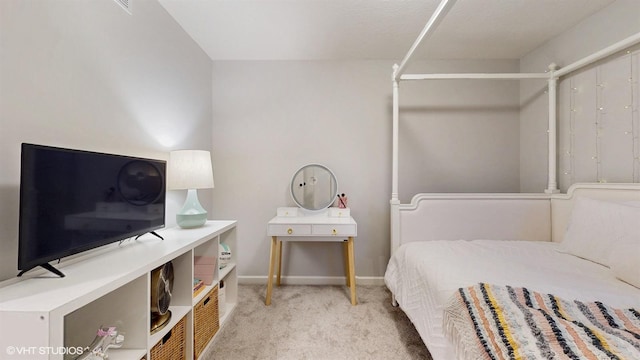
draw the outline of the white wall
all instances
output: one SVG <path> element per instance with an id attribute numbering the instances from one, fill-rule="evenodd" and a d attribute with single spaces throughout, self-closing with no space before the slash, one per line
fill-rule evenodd
<path id="1" fill-rule="evenodd" d="M 401 202 L 408 203 L 414 194 L 424 192 L 519 192 L 519 132 L 518 81 L 506 80 L 447 80 L 441 81 L 400 82 L 400 130 L 399 157 L 399 194 Z M 417 73 L 460 72 L 478 73 L 505 72 L 518 72 L 517 61 L 459 61 L 434 61 L 414 65 L 412 71 Z"/>
<path id="2" fill-rule="evenodd" d="M 178 148 L 211 149 L 211 84 L 212 65 L 208 57 L 156 1 L 133 1 L 133 14 L 129 15 L 112 0 L 69 0 L 65 1 L 1 0 L 0 6 L 0 144 L 0 280 L 17 275 L 17 261 L 20 153 L 20 143 L 24 142 L 163 159 L 168 158 L 168 151 Z M 184 193 L 168 192 L 167 225 L 175 224 L 175 212 L 184 199 Z M 205 207 L 211 207 L 209 190 L 201 196 Z"/>
<path id="3" fill-rule="evenodd" d="M 389 254 L 389 205 L 391 186 L 391 61 L 230 61 L 213 63 L 213 160 L 215 169 L 214 218 L 238 218 L 239 276 L 265 277 L 268 269 L 269 239 L 266 234 L 266 223 L 274 216 L 277 206 L 295 206 L 289 195 L 289 182 L 295 171 L 304 164 L 314 162 L 325 164 L 337 175 L 340 191 L 346 194 L 358 225 L 356 244 L 356 274 L 360 277 L 379 277 L 384 274 Z M 412 191 L 518 191 L 518 83 L 488 81 L 469 90 L 466 82 L 402 84 L 401 94 L 403 150 L 401 156 L 402 197 L 409 200 Z M 338 276 L 344 275 L 340 246 L 334 244 L 292 244 L 285 248 L 284 275 L 307 277 Z M 517 61 L 435 61 L 413 65 L 415 71 L 516 71 Z M 423 135 L 430 139 L 429 147 L 425 148 L 411 140 Z"/>
<path id="4" fill-rule="evenodd" d="M 540 47 L 524 57 L 520 61 L 520 71 L 525 72 L 540 72 L 546 70 L 549 63 L 555 62 L 560 66 L 565 66 L 640 31 L 640 1 L 634 0 L 618 0 L 609 6 L 578 24 L 573 28 Z M 541 81 L 523 81 L 520 87 L 521 116 L 520 133 L 521 150 L 520 163 L 521 192 L 541 192 L 546 188 L 547 160 L 547 139 L 546 135 L 548 116 L 547 112 L 548 100 L 545 90 L 547 82 Z M 560 112 L 559 121 L 561 129 L 568 119 Z M 563 109 L 568 98 L 560 96 L 559 109 Z M 618 166 L 628 167 L 630 164 L 619 164 Z M 597 181 L 595 174 L 590 181 Z M 562 184 L 563 188 L 567 188 L 567 184 Z"/>

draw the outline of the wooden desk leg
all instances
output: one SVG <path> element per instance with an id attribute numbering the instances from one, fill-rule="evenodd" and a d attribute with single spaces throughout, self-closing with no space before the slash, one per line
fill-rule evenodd
<path id="1" fill-rule="evenodd" d="M 282 258 L 282 254 L 283 242 L 279 239 L 277 242 L 278 247 L 277 254 L 278 261 L 277 278 L 277 285 L 280 286 L 281 284 L 281 276 Z"/>
<path id="2" fill-rule="evenodd" d="M 355 269 L 354 256 L 354 237 L 349 237 L 347 242 L 348 250 L 348 259 L 349 265 L 348 263 L 349 272 L 348 270 L 349 279 L 351 294 L 351 301 L 352 305 L 357 305 L 356 294 Z"/>
<path id="3" fill-rule="evenodd" d="M 348 240 L 343 241 L 343 245 L 344 263 L 345 269 L 346 287 L 350 287 L 349 263 L 348 248 Z"/>
<path id="4" fill-rule="evenodd" d="M 270 249 L 270 260 L 268 276 L 267 290 L 265 302 L 267 306 L 271 304 L 271 299 L 273 284 L 274 269 L 276 257 L 277 247 L 277 236 L 272 236 L 271 244 Z"/>

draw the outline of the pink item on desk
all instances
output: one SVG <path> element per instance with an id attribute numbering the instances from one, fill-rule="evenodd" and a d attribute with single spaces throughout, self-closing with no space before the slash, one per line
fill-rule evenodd
<path id="1" fill-rule="evenodd" d="M 338 207 L 341 208 L 346 208 L 348 207 L 347 202 L 348 204 L 348 200 L 345 194 L 343 192 L 342 194 L 338 194 Z"/>

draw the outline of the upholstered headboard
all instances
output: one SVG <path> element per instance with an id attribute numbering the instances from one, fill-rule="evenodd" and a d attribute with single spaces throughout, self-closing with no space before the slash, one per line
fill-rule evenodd
<path id="1" fill-rule="evenodd" d="M 564 234 L 575 198 L 581 196 L 604 200 L 621 201 L 629 201 L 640 200 L 640 184 L 573 184 L 566 194 L 473 194 L 468 193 L 454 194 L 416 194 L 410 204 L 392 204 L 391 251 L 405 243 L 416 241 L 471 239 L 502 239 L 540 241 L 561 241 Z"/>
<path id="2" fill-rule="evenodd" d="M 400 225 L 402 243 L 417 241 L 471 239 L 514 239 L 547 241 L 551 239 L 550 201 L 548 195 L 540 194 L 419 194 L 413 198 L 411 204 L 400 206 Z"/>

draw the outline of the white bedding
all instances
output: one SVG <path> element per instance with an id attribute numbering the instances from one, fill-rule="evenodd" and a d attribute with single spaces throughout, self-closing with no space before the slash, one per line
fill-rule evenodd
<path id="1" fill-rule="evenodd" d="M 486 240 L 460 241 L 429 241 L 408 243 L 397 249 L 389 262 L 385 276 L 385 283 L 392 292 L 397 302 L 413 323 L 425 342 L 435 360 L 445 360 L 454 359 L 453 348 L 443 335 L 442 310 L 448 299 L 458 288 L 470 286 L 482 282 L 497 285 L 508 285 L 522 287 L 544 293 L 551 293 L 563 298 L 590 301 L 600 300 L 614 307 L 640 307 L 640 290 L 615 278 L 609 268 L 559 251 L 557 243 L 524 241 Z"/>

